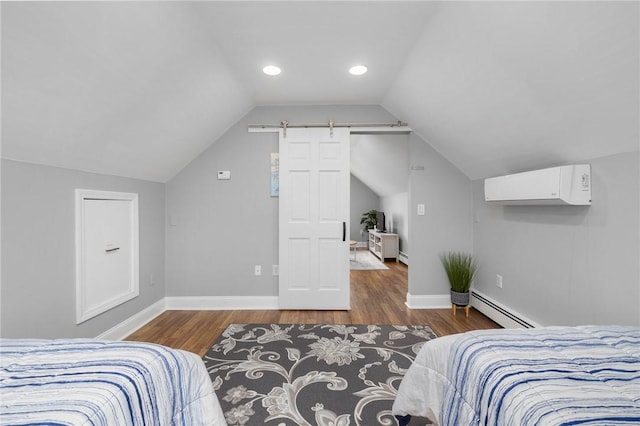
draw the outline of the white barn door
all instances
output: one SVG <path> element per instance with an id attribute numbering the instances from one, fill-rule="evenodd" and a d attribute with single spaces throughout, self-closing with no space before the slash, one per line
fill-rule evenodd
<path id="1" fill-rule="evenodd" d="M 350 309 L 349 260 L 349 201 L 350 193 L 349 130 L 345 128 L 293 128 L 280 131 L 279 145 L 280 157 L 279 239 L 279 309 L 341 310 Z"/>

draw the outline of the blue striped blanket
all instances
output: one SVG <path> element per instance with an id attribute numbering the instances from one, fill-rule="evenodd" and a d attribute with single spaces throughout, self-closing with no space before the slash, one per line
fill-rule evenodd
<path id="1" fill-rule="evenodd" d="M 555 327 L 521 330 L 489 330 L 470 332 L 448 339 L 448 350 L 438 349 L 440 353 L 450 353 L 446 365 L 441 362 L 438 371 L 433 370 L 427 357 L 416 357 L 423 364 L 416 367 L 419 380 L 435 380 L 442 389 L 438 396 L 431 392 L 429 396 L 404 389 L 405 381 L 412 373 L 413 365 L 403 380 L 398 397 L 405 399 L 394 406 L 394 414 L 428 415 L 439 419 L 441 425 L 459 426 L 464 425 L 607 425 L 640 424 L 640 328 L 616 326 L 597 327 L 585 326 L 581 327 Z M 421 398 L 430 399 L 431 405 L 440 400 L 441 405 L 426 412 L 427 406 L 416 401 Z M 417 383 L 415 377 L 406 383 Z M 429 351 L 427 343 L 423 349 Z"/>
<path id="2" fill-rule="evenodd" d="M 99 341 L 86 339 L 56 340 L 18 340 L 0 339 L 0 424 L 111 425 L 226 425 L 211 382 L 201 359 L 195 354 L 148 343 Z"/>

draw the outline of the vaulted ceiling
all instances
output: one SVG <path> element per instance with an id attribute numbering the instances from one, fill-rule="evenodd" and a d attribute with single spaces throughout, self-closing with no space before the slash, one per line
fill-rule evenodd
<path id="1" fill-rule="evenodd" d="M 638 2 L 566 2 L 284 1 L 201 1 L 193 2 L 2 2 L 2 156 L 9 159 L 163 182 L 169 180 L 255 105 L 379 104 L 410 125 L 413 130 L 472 179 L 505 173 L 638 150 L 640 111 L 640 10 Z M 365 63 L 370 71 L 360 78 L 349 75 L 346 69 L 357 63 Z M 276 63 L 284 71 L 277 77 L 267 77 L 260 70 L 269 63 Z"/>

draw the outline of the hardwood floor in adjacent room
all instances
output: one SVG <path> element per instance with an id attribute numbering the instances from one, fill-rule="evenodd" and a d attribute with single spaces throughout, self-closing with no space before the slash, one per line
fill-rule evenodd
<path id="1" fill-rule="evenodd" d="M 472 308 L 467 319 L 461 308 L 454 317 L 451 309 L 409 309 L 405 304 L 407 292 L 407 280 L 408 269 L 406 265 L 392 261 L 384 263 L 391 269 L 370 271 L 351 271 L 351 311 L 341 311 L 244 310 L 236 311 L 167 311 L 162 314 L 129 336 L 127 340 L 152 342 L 175 348 L 191 351 L 202 356 L 230 323 L 296 323 L 365 324 L 429 325 L 438 336 L 478 329 L 501 328 L 498 324 Z"/>

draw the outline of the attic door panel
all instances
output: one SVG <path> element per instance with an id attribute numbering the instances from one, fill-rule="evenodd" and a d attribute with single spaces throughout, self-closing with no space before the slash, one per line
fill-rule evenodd
<path id="1" fill-rule="evenodd" d="M 108 193 L 101 192 L 103 198 L 95 198 L 96 194 L 78 197 L 77 250 L 77 323 L 82 322 L 114 307 L 138 295 L 138 270 L 137 195 L 109 198 Z"/>
<path id="2" fill-rule="evenodd" d="M 132 281 L 131 247 L 130 243 L 131 235 L 131 230 L 129 225 L 130 217 L 128 202 L 120 200 L 85 200 L 85 275 L 86 283 L 85 304 L 87 310 L 92 310 L 101 306 L 105 301 L 109 301 L 129 291 Z"/>

